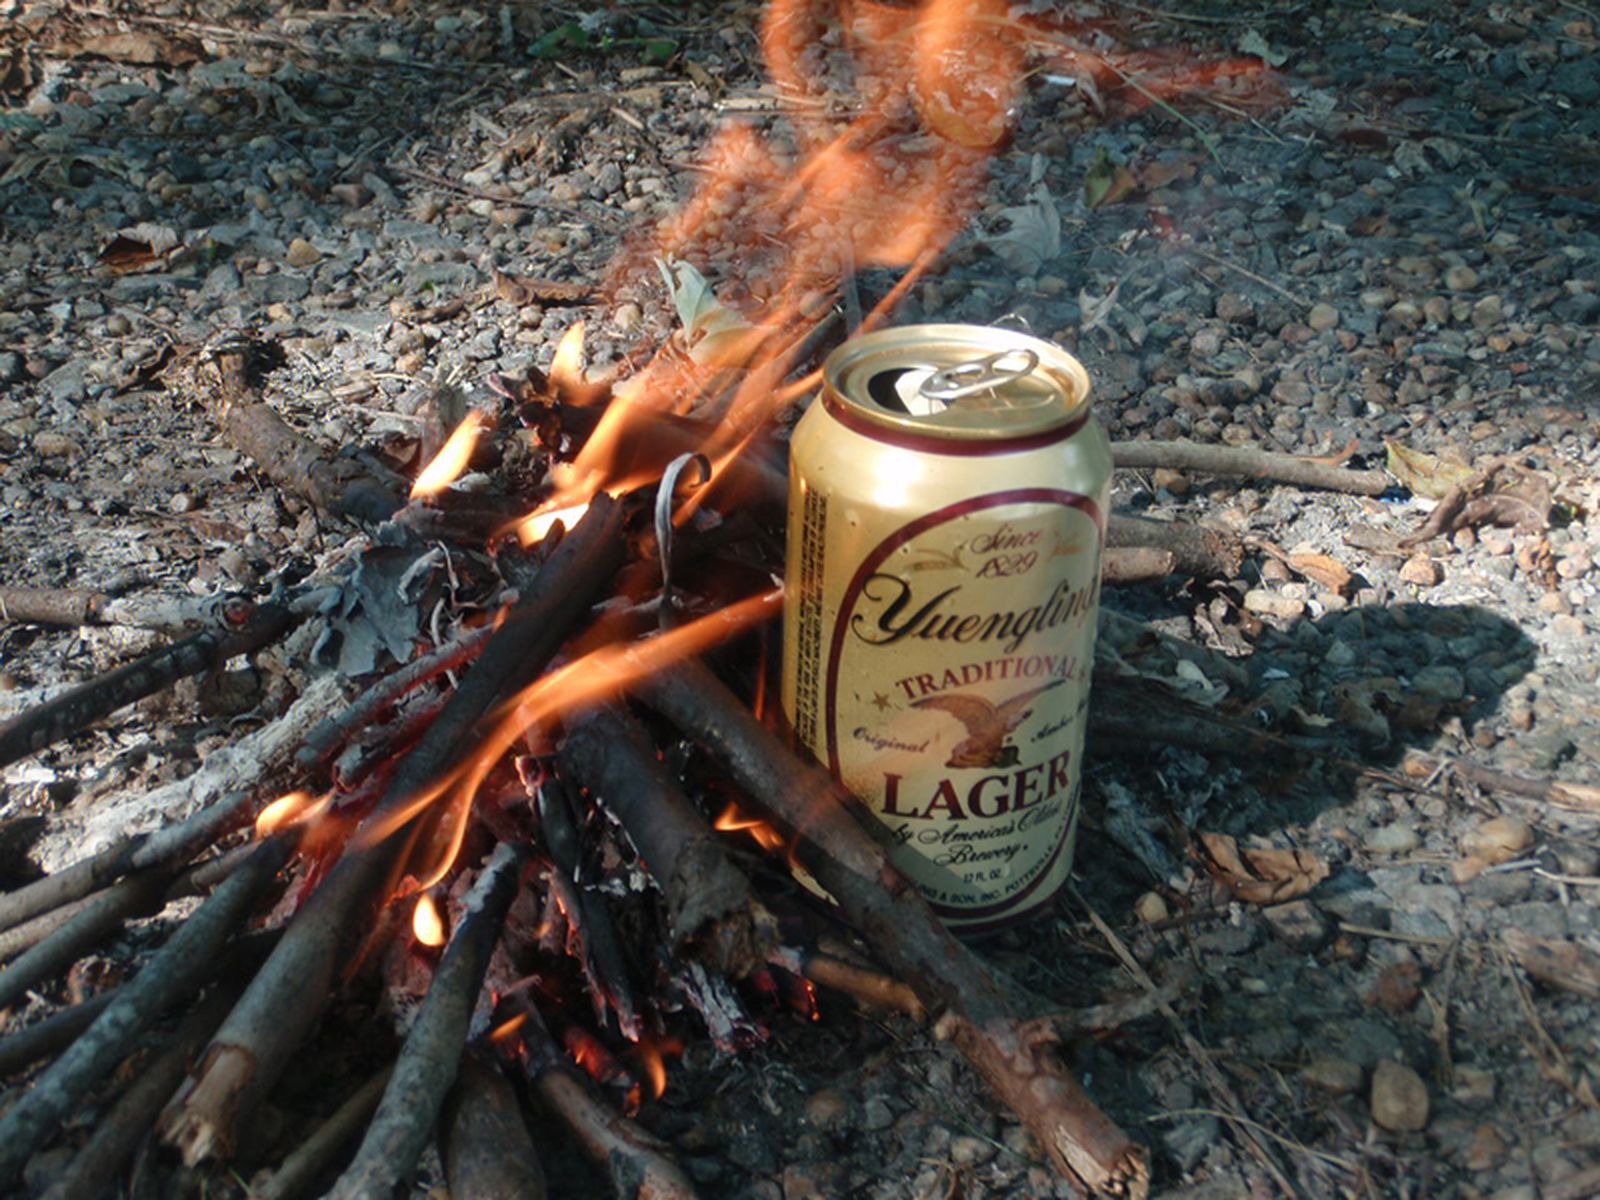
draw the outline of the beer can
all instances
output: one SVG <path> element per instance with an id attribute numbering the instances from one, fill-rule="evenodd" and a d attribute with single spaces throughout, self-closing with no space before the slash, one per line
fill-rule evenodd
<path id="1" fill-rule="evenodd" d="M 794 430 L 791 441 L 782 699 L 793 736 L 884 824 L 894 861 L 955 931 L 978 933 L 1023 919 L 1049 903 L 1066 881 L 1073 855 L 1111 461 L 1108 438 L 1089 410 L 1089 378 L 1078 361 L 1048 342 L 1009 329 L 923 324 L 871 333 L 845 343 L 824 362 L 822 389 Z"/>

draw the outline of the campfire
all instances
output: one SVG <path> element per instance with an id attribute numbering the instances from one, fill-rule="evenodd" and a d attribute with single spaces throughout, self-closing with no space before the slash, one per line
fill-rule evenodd
<path id="1" fill-rule="evenodd" d="M 897 870 L 851 796 L 790 748 L 775 717 L 773 620 L 780 610 L 785 434 L 829 347 L 883 323 L 970 218 L 1027 72 L 1040 64 L 1072 75 L 1097 103 L 1149 103 L 1228 74 L 1121 62 L 996 3 L 822 6 L 779 0 L 764 19 L 769 69 L 787 103 L 782 144 L 733 124 L 707 150 L 702 184 L 680 213 L 628 245 L 615 264 L 610 290 L 660 278 L 682 327 L 650 356 L 600 378 L 584 373 L 581 325 L 562 342 L 547 372 L 491 380 L 492 402 L 473 409 L 438 447 L 420 446 L 408 482 L 322 451 L 288 428 L 263 399 L 271 347 L 225 339 L 188 355 L 172 377 L 205 396 L 224 433 L 281 486 L 374 534 L 357 554 L 258 603 L 232 598 L 208 608 L 185 639 L 0 727 L 0 758 L 13 762 L 178 679 L 312 628 L 333 661 L 393 634 L 346 602 L 369 571 L 412 607 L 390 670 L 364 670 L 353 698 L 336 676 L 308 689 L 189 817 L 124 839 L 1 900 L 0 1007 L 59 974 L 123 923 L 187 895 L 205 898 L 128 981 L 0 1044 L 6 1070 L 54 1058 L 0 1118 L 0 1182 L 7 1186 L 165 1013 L 187 1009 L 167 1049 L 109 1112 L 50 1195 L 98 1195 L 149 1129 L 196 1171 L 234 1162 L 257 1116 L 347 982 L 379 976 L 404 1034 L 397 1061 L 351 1096 L 327 1129 L 252 1186 L 255 1196 L 293 1196 L 328 1178 L 361 1130 L 329 1196 L 389 1196 L 437 1137 L 454 1195 L 508 1194 L 540 1178 L 508 1079 L 518 1076 L 630 1198 L 690 1196 L 690 1180 L 631 1116 L 661 1094 L 682 1039 L 701 1036 L 732 1052 L 766 1036 L 765 1011 L 815 1015 L 838 995 L 931 1022 L 1029 1128 L 1052 1165 L 1090 1193 L 1144 1195 L 1145 1155 L 1093 1102 L 1062 1058 L 1052 1025 L 1018 1014 L 979 956 L 951 935 Z M 1116 518 L 1111 525 L 1105 580 L 1228 571 L 1244 549 L 1216 532 Z M 95 620 L 119 600 L 90 594 L 23 597 L 44 619 Z M 822 56 L 852 61 L 859 90 L 845 113 L 817 83 Z M 1354 490 L 1381 490 L 1385 480 L 1323 463 L 1269 466 Z M 871 306 L 859 280 L 871 268 L 895 274 Z M 831 900 L 786 885 L 798 876 Z"/>

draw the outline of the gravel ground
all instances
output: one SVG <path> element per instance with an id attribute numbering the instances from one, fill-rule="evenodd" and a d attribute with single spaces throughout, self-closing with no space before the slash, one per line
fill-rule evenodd
<path id="1" fill-rule="evenodd" d="M 1089 4 L 1056 8 L 1097 49 L 1160 49 L 1151 70 L 1253 57 L 1183 99 L 1151 105 L 1138 89 L 1042 64 L 1031 76 L 975 218 L 896 318 L 1025 323 L 1083 358 L 1112 436 L 1262 447 L 1384 466 L 1387 446 L 1492 473 L 1477 514 L 1451 533 L 1403 544 L 1429 518 L 1428 459 L 1412 458 L 1392 495 L 1374 499 L 1152 471 L 1118 477 L 1121 505 L 1224 526 L 1272 544 L 1230 582 L 1169 581 L 1118 591 L 1107 603 L 1242 666 L 1238 681 L 1185 677 L 1191 693 L 1279 729 L 1340 734 L 1348 756 L 1395 774 L 1243 766 L 1151 743 L 1136 760 L 1106 752 L 1093 767 L 1077 885 L 1048 918 L 985 947 L 998 967 L 1050 1009 L 1074 1009 L 1139 994 L 1087 911 L 1100 915 L 1157 984 L 1178 984 L 1171 1009 L 1074 1045 L 1089 1089 L 1153 1150 L 1156 1193 L 1171 1196 L 1576 1196 L 1600 1193 L 1596 1023 L 1600 806 L 1487 791 L 1456 771 L 1404 771 L 1405 750 L 1574 785 L 1600 785 L 1600 573 L 1600 230 L 1597 17 L 1583 5 L 1396 0 L 1392 4 L 1267 6 L 1192 0 L 1181 11 Z M 353 536 L 284 500 L 158 373 L 173 346 L 248 327 L 287 351 L 269 397 L 294 424 L 335 447 L 412 445 L 436 421 L 442 387 L 547 363 L 561 333 L 582 317 L 595 367 L 657 343 L 673 328 L 670 300 L 647 273 L 590 304 L 564 302 L 603 281 L 625 235 L 676 209 L 699 180 L 691 165 L 720 120 L 782 132 L 749 5 L 611 5 L 581 15 L 537 6 L 235 4 L 230 0 L 118 6 L 0 0 L 0 581 L 250 591 L 287 562 L 326 559 Z M 1015 1197 L 1071 1194 L 960 1062 L 912 1026 L 839 1007 L 735 1059 L 695 1046 L 643 1119 L 671 1141 L 708 1197 Z M 94 799 L 177 776 L 282 699 L 282 678 L 259 671 L 162 700 L 2 774 L 5 818 L 46 813 L 66 831 Z M 1313 855 L 1329 872 L 1299 903 L 1223 902 L 1159 841 L 1180 827 Z M 149 634 L 0 625 L 1 712 L 144 649 Z M 731 297 L 740 291 L 738 257 L 712 240 L 697 265 Z M 896 276 L 868 269 L 858 284 L 870 304 Z M 1566 965 L 1529 973 L 1528 938 Z M 556 1177 L 575 1196 L 595 1185 L 569 1164 Z M 834 38 L 812 64 L 826 76 L 845 52 Z M 543 280 L 529 299 L 500 273 Z"/>

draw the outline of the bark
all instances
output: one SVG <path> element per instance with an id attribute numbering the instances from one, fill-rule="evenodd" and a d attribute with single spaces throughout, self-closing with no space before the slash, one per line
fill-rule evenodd
<path id="1" fill-rule="evenodd" d="M 1106 541 L 1107 548 L 1149 547 L 1170 552 L 1173 557 L 1173 569 L 1178 573 L 1204 578 L 1233 579 L 1243 565 L 1244 549 L 1238 538 L 1222 531 L 1182 522 L 1168 522 L 1114 513 L 1108 519 Z"/>
<path id="2" fill-rule="evenodd" d="M 834 898 L 843 913 L 893 975 L 909 984 L 936 1019 L 935 1033 L 953 1042 L 1035 1135 L 1057 1168 L 1094 1193 L 1143 1197 L 1149 1189 L 1145 1153 L 1104 1115 L 1062 1065 L 1058 1038 L 1046 1022 L 1023 1020 L 1011 1011 L 999 987 L 978 958 L 941 925 L 920 895 L 890 864 L 883 846 L 850 814 L 856 803 L 821 769 L 802 762 L 750 714 L 707 668 L 691 661 L 644 681 L 639 693 L 689 736 L 705 745 L 721 760 L 767 817 L 798 836 L 798 860 Z"/>

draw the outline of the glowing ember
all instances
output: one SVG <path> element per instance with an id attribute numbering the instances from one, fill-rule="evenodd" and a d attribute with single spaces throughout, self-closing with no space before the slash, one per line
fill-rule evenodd
<path id="1" fill-rule="evenodd" d="M 429 497 L 437 494 L 459 478 L 470 460 L 480 434 L 491 427 L 491 421 L 485 414 L 474 410 L 463 419 L 440 450 L 419 475 L 411 490 L 411 498 Z"/>
<path id="2" fill-rule="evenodd" d="M 527 1021 L 528 1017 L 526 1013 L 519 1013 L 509 1018 L 494 1029 L 489 1034 L 489 1040 L 498 1044 L 513 1038 Z"/>
<path id="3" fill-rule="evenodd" d="M 771 851 L 782 848 L 785 843 L 783 836 L 771 825 L 759 819 L 743 815 L 735 804 L 730 803 L 724 811 L 717 819 L 714 826 L 718 830 L 728 832 L 746 831 L 764 849 Z"/>
<path id="4" fill-rule="evenodd" d="M 517 537 L 523 546 L 531 546 L 542 540 L 559 520 L 569 529 L 581 518 L 588 508 L 588 500 L 562 507 L 540 509 L 519 522 L 516 527 Z"/>
<path id="5" fill-rule="evenodd" d="M 331 793 L 319 799 L 306 791 L 293 791 L 268 804 L 256 817 L 255 831 L 257 838 L 264 838 L 293 825 L 307 823 L 322 815 L 331 805 L 332 797 Z"/>
<path id="6" fill-rule="evenodd" d="M 425 946 L 436 947 L 444 944 L 447 933 L 443 918 L 436 903 L 429 892 L 419 894 L 413 914 L 412 929 L 416 941 Z"/>

